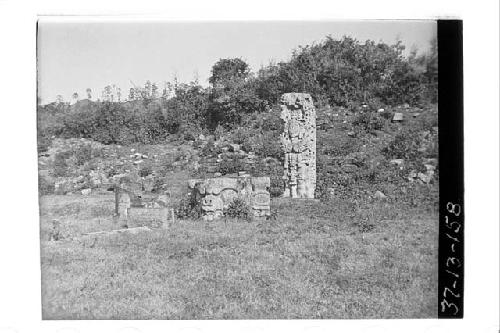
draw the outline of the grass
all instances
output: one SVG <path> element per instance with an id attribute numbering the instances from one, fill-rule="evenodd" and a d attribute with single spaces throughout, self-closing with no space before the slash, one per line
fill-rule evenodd
<path id="1" fill-rule="evenodd" d="M 67 236 L 73 236 L 86 232 L 118 228 L 111 216 L 113 205 L 113 195 L 93 195 L 88 197 L 74 196 L 49 196 L 41 198 L 42 310 L 44 319 L 260 319 L 367 318 L 436 318 L 437 288 L 437 212 L 427 207 L 413 208 L 382 202 L 365 203 L 359 206 L 345 201 L 325 203 L 310 201 L 274 199 L 271 205 L 278 210 L 277 220 L 253 221 L 226 219 L 211 222 L 193 221 L 178 221 L 165 230 L 101 237 L 92 241 L 46 241 L 43 236 L 50 230 L 52 219 L 58 219 Z"/>

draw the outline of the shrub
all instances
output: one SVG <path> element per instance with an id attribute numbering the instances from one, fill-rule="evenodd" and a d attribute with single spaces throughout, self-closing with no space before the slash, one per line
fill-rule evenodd
<path id="1" fill-rule="evenodd" d="M 199 219 L 202 215 L 201 202 L 195 197 L 194 192 L 190 192 L 182 198 L 175 209 L 174 209 L 176 217 L 182 219 L 190 218 L 193 219 Z"/>
<path id="2" fill-rule="evenodd" d="M 150 165 L 145 165 L 141 167 L 139 171 L 139 176 L 142 177 L 146 177 L 152 174 L 153 172 L 152 166 Z"/>
<path id="3" fill-rule="evenodd" d="M 238 157 L 234 157 L 230 159 L 223 159 L 219 164 L 219 170 L 223 175 L 227 174 L 236 173 L 240 171 L 245 170 L 246 166 L 244 162 L 243 163 L 243 158 Z"/>
<path id="4" fill-rule="evenodd" d="M 257 163 L 253 169 L 251 173 L 255 176 L 266 176 L 270 177 L 270 185 L 269 192 L 272 197 L 278 197 L 282 195 L 284 190 L 283 171 L 283 166 L 278 163 L 272 163 L 266 164 L 268 163 L 262 162 Z"/>
<path id="5" fill-rule="evenodd" d="M 52 219 L 52 226 L 50 232 L 49 230 L 48 240 L 51 241 L 55 241 L 62 240 L 64 237 L 61 231 L 60 221 L 59 223 L 59 221 L 54 219 L 53 221 Z"/>
<path id="6" fill-rule="evenodd" d="M 219 148 L 215 146 L 215 143 L 213 139 L 209 139 L 204 147 L 202 148 L 201 153 L 202 156 L 212 156 L 217 154 L 221 152 Z"/>
<path id="7" fill-rule="evenodd" d="M 366 112 L 358 115 L 353 122 L 353 125 L 368 133 L 372 133 L 376 130 L 381 130 L 385 127 L 386 119 L 383 118 L 376 113 L 372 112 Z"/>
<path id="8" fill-rule="evenodd" d="M 241 219 L 249 220 L 251 216 L 250 212 L 250 208 L 249 206 L 243 199 L 239 198 L 236 198 L 232 201 L 231 201 L 226 209 L 224 209 L 224 216 Z"/>
<path id="9" fill-rule="evenodd" d="M 56 177 L 63 177 L 67 175 L 68 171 L 67 158 L 69 158 L 71 154 L 70 152 L 58 152 L 55 156 L 54 160 L 53 171 L 53 175 Z"/>
<path id="10" fill-rule="evenodd" d="M 92 159 L 92 147 L 88 144 L 84 144 L 86 145 L 81 145 L 76 148 L 74 152 L 74 155 L 76 160 L 76 164 L 79 166 L 83 165 L 87 162 Z"/>
<path id="11" fill-rule="evenodd" d="M 267 132 L 262 136 L 260 141 L 258 145 L 253 148 L 256 154 L 262 157 L 272 157 L 282 161 L 283 157 L 283 152 L 280 143 L 280 139 L 278 134 L 274 132 Z"/>
<path id="12" fill-rule="evenodd" d="M 392 119 L 394 115 L 393 112 L 389 111 L 385 111 L 381 113 L 380 112 L 380 116 L 385 119 L 387 120 L 391 120 Z"/>
<path id="13" fill-rule="evenodd" d="M 44 195 L 53 194 L 54 190 L 54 182 L 44 177 L 39 177 L 38 185 L 39 195 Z"/>
<path id="14" fill-rule="evenodd" d="M 421 138 L 418 132 L 414 130 L 405 130 L 396 135 L 394 139 L 390 142 L 388 146 L 383 149 L 382 152 L 387 158 L 396 158 L 408 160 L 409 162 L 416 161 L 422 157 L 422 152 L 418 151 L 421 145 Z"/>
<path id="15" fill-rule="evenodd" d="M 266 216 L 266 220 L 270 220 L 274 221 L 277 220 L 277 219 L 279 215 L 278 211 L 275 207 L 271 207 L 270 211 L 270 215 Z"/>
<path id="16" fill-rule="evenodd" d="M 52 142 L 51 136 L 47 133 L 44 133 L 40 131 L 38 132 L 37 141 L 37 152 L 39 153 L 46 152 L 49 148 L 51 146 Z"/>

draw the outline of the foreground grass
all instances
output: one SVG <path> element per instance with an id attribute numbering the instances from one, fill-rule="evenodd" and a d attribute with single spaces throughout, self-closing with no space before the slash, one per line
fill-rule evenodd
<path id="1" fill-rule="evenodd" d="M 167 229 L 137 234 L 121 234 L 88 241 L 70 241 L 48 242 L 42 238 L 41 249 L 43 319 L 258 319 L 327 318 L 412 318 L 435 317 L 437 298 L 437 214 L 431 210 L 402 208 L 379 202 L 356 207 L 345 202 L 323 203 L 308 201 L 291 201 L 279 199 L 272 202 L 278 210 L 278 219 L 270 221 L 256 221 L 222 220 L 208 223 L 199 221 L 178 221 Z M 99 228 L 113 229 L 112 218 L 104 216 L 112 206 L 112 196 L 88 197 L 84 203 L 81 197 L 42 197 L 42 233 L 49 228 L 44 225 L 59 214 L 68 234 Z"/>

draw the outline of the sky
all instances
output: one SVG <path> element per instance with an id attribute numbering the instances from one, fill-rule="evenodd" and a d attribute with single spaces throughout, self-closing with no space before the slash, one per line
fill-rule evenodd
<path id="1" fill-rule="evenodd" d="M 215 62 L 222 58 L 240 57 L 250 65 L 251 70 L 255 72 L 272 61 L 276 62 L 289 60 L 293 50 L 298 47 L 320 42 L 328 35 L 339 39 L 345 36 L 351 36 L 362 42 L 368 40 L 381 41 L 391 44 L 400 39 L 407 48 L 405 53 L 416 47 L 421 54 L 429 50 L 430 40 L 437 35 L 437 23 L 431 20 L 325 21 L 185 22 L 105 20 L 66 19 L 44 18 L 39 21 L 37 46 L 39 95 L 43 104 L 53 102 L 57 95 L 62 95 L 65 101 L 70 101 L 74 91 L 83 99 L 87 87 L 92 89 L 94 98 L 98 97 L 105 86 L 114 84 L 121 88 L 123 96 L 127 96 L 132 83 L 142 87 L 147 80 L 158 83 L 161 90 L 164 81 L 172 81 L 176 76 L 179 82 L 190 82 L 197 78 L 202 85 L 207 86 L 211 68 Z"/>

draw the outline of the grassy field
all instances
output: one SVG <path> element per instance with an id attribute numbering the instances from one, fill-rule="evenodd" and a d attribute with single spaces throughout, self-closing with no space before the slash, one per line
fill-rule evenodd
<path id="1" fill-rule="evenodd" d="M 338 201 L 328 203 L 274 199 L 272 205 L 277 208 L 278 216 L 275 220 L 263 221 L 224 220 L 212 222 L 192 221 L 177 221 L 167 229 L 133 234 L 118 234 L 96 238 L 91 241 L 68 239 L 87 232 L 116 229 L 120 226 L 113 218 L 113 194 L 88 196 L 41 196 L 41 252 L 43 319 L 274 319 L 313 318 L 427 318 L 436 316 L 437 290 L 437 212 L 430 208 L 409 208 L 382 202 L 374 202 L 361 205 Z M 60 223 L 62 241 L 47 241 L 55 218 Z"/>

